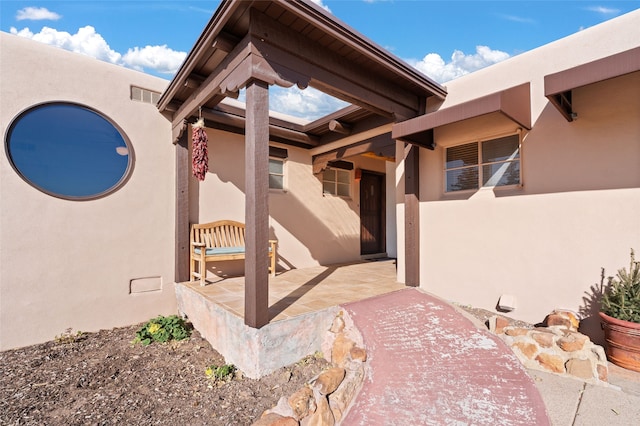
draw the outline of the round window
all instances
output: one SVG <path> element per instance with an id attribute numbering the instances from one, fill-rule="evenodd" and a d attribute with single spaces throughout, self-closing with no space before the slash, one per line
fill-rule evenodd
<path id="1" fill-rule="evenodd" d="M 132 163 L 132 150 L 120 131 L 106 118 L 87 107 L 66 103 L 50 103 L 37 106 L 24 112 L 15 119 L 8 131 L 6 145 L 8 156 L 14 168 L 26 181 L 38 189 L 50 195 L 67 199 L 79 200 L 100 197 L 118 188 L 128 176 Z"/>

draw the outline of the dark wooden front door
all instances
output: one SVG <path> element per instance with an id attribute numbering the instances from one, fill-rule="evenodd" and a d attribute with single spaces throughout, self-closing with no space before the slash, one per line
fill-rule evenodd
<path id="1" fill-rule="evenodd" d="M 361 255 L 385 253 L 385 227 L 384 212 L 385 206 L 384 202 L 385 176 L 381 174 L 363 171 L 361 176 L 360 189 L 360 207 L 361 229 Z"/>

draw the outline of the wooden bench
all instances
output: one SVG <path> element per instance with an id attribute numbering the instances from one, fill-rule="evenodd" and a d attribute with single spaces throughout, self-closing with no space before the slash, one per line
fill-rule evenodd
<path id="1" fill-rule="evenodd" d="M 190 235 L 191 240 L 190 249 L 190 280 L 199 279 L 201 287 L 205 285 L 206 269 L 207 262 L 223 261 L 245 259 L 245 224 L 229 220 L 223 220 L 201 224 L 192 224 Z M 275 276 L 277 253 L 276 254 L 277 240 L 269 240 L 269 271 L 271 275 Z M 196 263 L 198 266 L 196 272 Z"/>

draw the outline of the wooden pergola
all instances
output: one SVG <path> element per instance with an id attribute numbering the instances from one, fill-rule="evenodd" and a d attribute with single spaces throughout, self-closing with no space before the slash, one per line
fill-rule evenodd
<path id="1" fill-rule="evenodd" d="M 232 1 L 222 2 L 158 103 L 158 108 L 172 123 L 172 135 L 176 148 L 176 282 L 188 281 L 189 231 L 189 193 L 188 184 L 190 173 L 187 126 L 201 113 L 207 127 L 245 134 L 245 222 L 247 227 L 245 269 L 245 324 L 258 329 L 268 323 L 268 287 L 267 242 L 269 237 L 268 218 L 268 161 L 270 140 L 309 149 L 315 171 L 322 170 L 329 161 L 369 152 L 384 156 L 395 156 L 396 141 L 391 138 L 391 124 L 424 114 L 428 97 L 444 99 L 446 92 L 444 88 L 345 25 L 310 1 Z M 348 107 L 305 125 L 298 124 L 269 116 L 269 85 L 305 88 L 310 86 L 350 103 Z M 418 146 L 434 149 L 432 134 L 405 141 L 405 197 L 406 285 L 419 285 Z M 246 89 L 246 110 L 219 103 L 226 97 L 236 98 L 242 88 Z"/>

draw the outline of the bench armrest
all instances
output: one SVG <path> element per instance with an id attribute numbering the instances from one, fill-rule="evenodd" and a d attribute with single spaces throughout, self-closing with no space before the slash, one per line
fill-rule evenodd
<path id="1" fill-rule="evenodd" d="M 197 247 L 204 247 L 207 245 L 204 243 L 192 241 L 191 244 L 192 246 Z"/>

